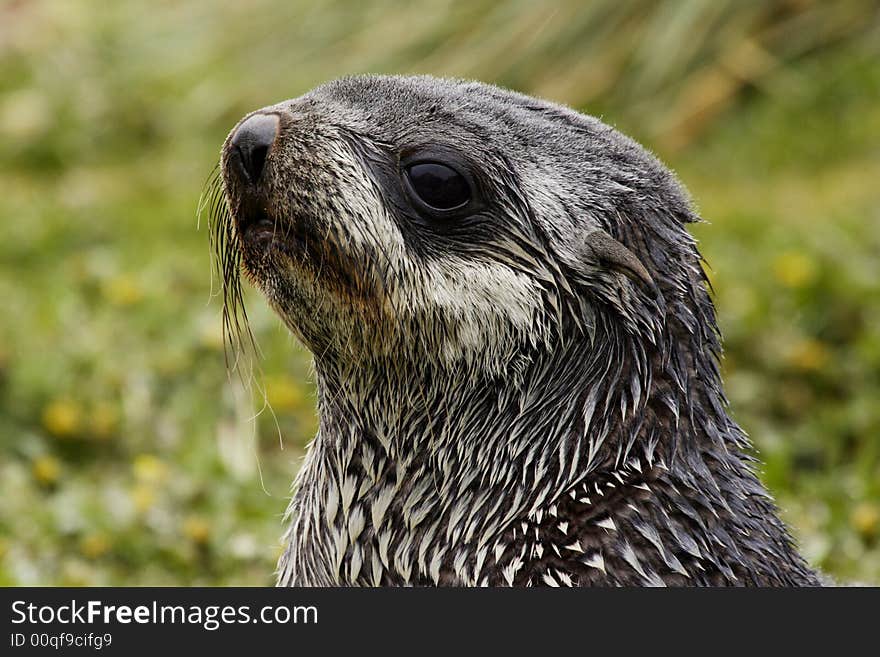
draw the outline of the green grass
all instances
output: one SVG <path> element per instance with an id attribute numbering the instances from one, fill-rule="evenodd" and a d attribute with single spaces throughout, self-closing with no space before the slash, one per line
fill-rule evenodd
<path id="1" fill-rule="evenodd" d="M 225 371 L 217 298 L 212 298 L 207 232 L 195 222 L 198 195 L 229 128 L 250 109 L 299 94 L 327 78 L 359 71 L 419 72 L 476 77 L 548 96 L 598 115 L 640 139 L 679 172 L 708 222 L 694 228 L 710 266 L 726 346 L 724 367 L 733 413 L 752 436 L 765 463 L 763 474 L 811 561 L 839 579 L 880 582 L 880 104 L 879 23 L 871 3 L 715 3 L 561 2 L 552 9 L 525 2 L 415 3 L 405 10 L 390 3 L 259 2 L 255 9 L 220 8 L 201 3 L 76 2 L 0 3 L 0 300 L 0 584 L 270 584 L 289 484 L 316 423 L 307 356 L 254 293 L 248 293 L 249 314 L 264 355 L 252 394 Z"/>

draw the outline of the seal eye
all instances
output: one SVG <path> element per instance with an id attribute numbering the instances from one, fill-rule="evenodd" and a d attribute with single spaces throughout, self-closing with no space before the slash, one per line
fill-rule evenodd
<path id="1" fill-rule="evenodd" d="M 468 203 L 471 197 L 471 190 L 468 181 L 459 173 L 451 167 L 435 162 L 420 162 L 411 165 L 405 170 L 411 189 L 421 202 L 433 210 L 446 211 L 462 208 Z"/>

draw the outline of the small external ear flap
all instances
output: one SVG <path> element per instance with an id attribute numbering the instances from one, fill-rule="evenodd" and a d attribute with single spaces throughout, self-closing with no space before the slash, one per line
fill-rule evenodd
<path id="1" fill-rule="evenodd" d="M 640 281 L 650 288 L 654 289 L 654 282 L 648 271 L 636 256 L 626 247 L 602 229 L 598 229 L 583 236 L 583 249 L 592 261 Z"/>

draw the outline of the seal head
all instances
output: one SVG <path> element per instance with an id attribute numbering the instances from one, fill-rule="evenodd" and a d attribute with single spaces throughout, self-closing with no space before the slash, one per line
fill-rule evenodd
<path id="1" fill-rule="evenodd" d="M 698 219 L 676 177 L 639 145 L 600 121 L 558 105 L 476 82 L 410 77 L 345 78 L 247 116 L 233 129 L 223 148 L 214 229 L 229 324 L 236 332 L 240 269 L 263 293 L 285 323 L 315 355 L 320 427 L 298 476 L 291 507 L 287 549 L 279 564 L 279 582 L 287 584 L 567 584 L 817 584 L 817 578 L 796 552 L 768 494 L 752 472 L 748 439 L 727 414 L 717 361 L 720 350 L 714 313 L 696 245 L 685 226 Z"/>
<path id="2" fill-rule="evenodd" d="M 569 286 L 573 277 L 583 286 L 607 291 L 621 310 L 636 312 L 638 288 L 650 289 L 653 281 L 644 264 L 612 236 L 622 230 L 622 200 L 663 196 L 680 219 L 689 219 L 689 210 L 675 182 L 647 154 L 598 121 L 518 95 L 479 84 L 420 78 L 349 78 L 326 85 L 302 97 L 264 109 L 245 118 L 233 131 L 223 151 L 223 173 L 245 270 L 292 329 L 316 353 L 359 359 L 392 354 L 499 374 L 521 364 L 523 350 L 547 346 L 565 319 L 592 322 L 589 311 Z M 641 319 L 634 315 L 627 319 L 635 330 Z"/>

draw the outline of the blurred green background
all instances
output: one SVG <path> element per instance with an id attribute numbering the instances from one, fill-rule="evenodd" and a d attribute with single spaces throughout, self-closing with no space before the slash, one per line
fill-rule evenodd
<path id="1" fill-rule="evenodd" d="M 710 266 L 726 347 L 725 376 L 734 414 L 752 436 L 765 464 L 762 472 L 811 562 L 844 581 L 880 582 L 880 24 L 877 1 L 848 1 L 528 2 L 304 2 L 288 0 L 236 3 L 0 0 L 0 584 L 271 584 L 290 482 L 316 423 L 307 356 L 251 290 L 247 299 L 254 330 L 265 355 L 256 380 L 266 390 L 271 410 L 224 370 L 218 299 L 212 297 L 207 231 L 196 220 L 197 198 L 228 130 L 251 109 L 295 96 L 330 78 L 356 72 L 421 72 L 483 79 L 566 103 L 601 117 L 645 143 L 680 174 L 708 223 L 694 228 Z"/>

